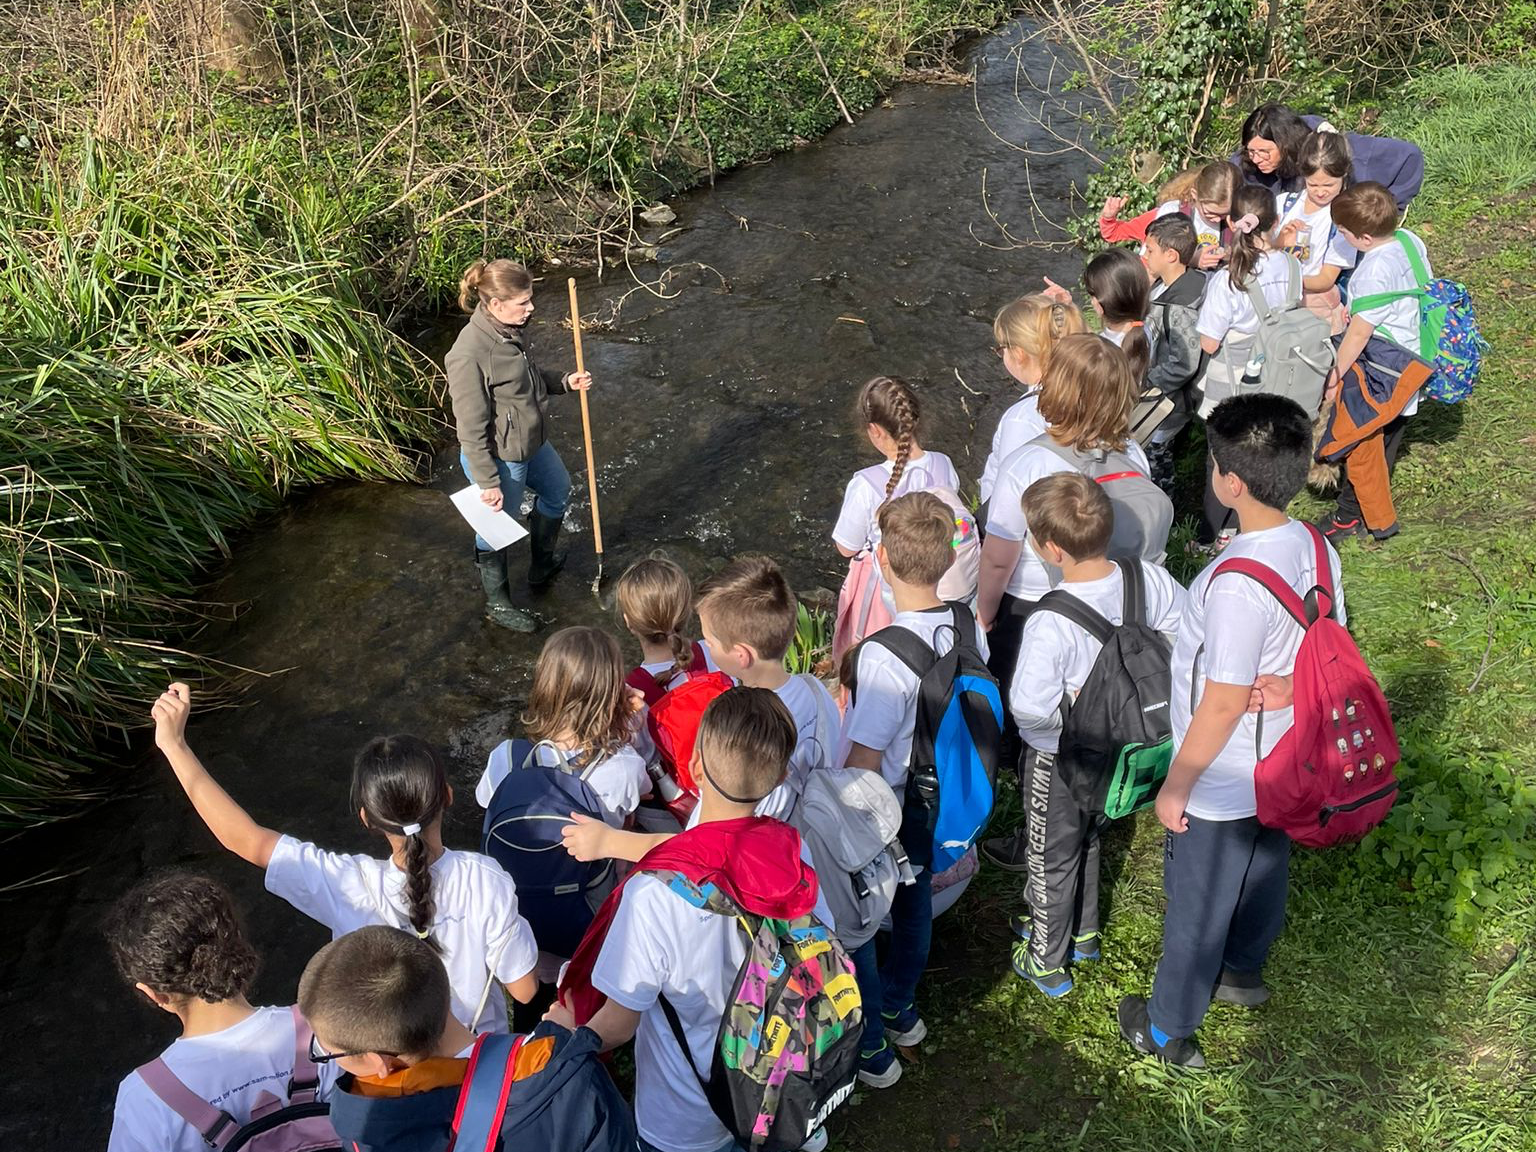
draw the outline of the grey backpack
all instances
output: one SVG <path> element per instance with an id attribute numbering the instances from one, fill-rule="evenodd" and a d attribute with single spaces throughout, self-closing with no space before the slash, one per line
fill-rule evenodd
<path id="1" fill-rule="evenodd" d="M 1108 554 L 1110 559 L 1139 559 L 1161 565 L 1165 558 L 1167 541 L 1173 520 L 1173 505 L 1168 495 L 1143 473 L 1125 452 L 1096 449 L 1086 452 L 1060 445 L 1047 434 L 1036 438 L 1032 443 L 1047 449 L 1089 478 L 1098 482 L 1112 503 L 1114 518 Z"/>
<path id="2" fill-rule="evenodd" d="M 1260 321 L 1252 350 L 1261 360 L 1258 391 L 1283 396 L 1297 402 L 1311 418 L 1321 408 L 1326 377 L 1337 359 L 1329 324 L 1301 304 L 1302 290 L 1301 266 L 1293 254 L 1284 253 L 1289 269 L 1289 281 L 1284 305 L 1276 309 L 1269 304 L 1255 278 L 1250 277 L 1246 291 Z M 1251 389 L 1251 385 L 1238 383 L 1237 394 Z"/>

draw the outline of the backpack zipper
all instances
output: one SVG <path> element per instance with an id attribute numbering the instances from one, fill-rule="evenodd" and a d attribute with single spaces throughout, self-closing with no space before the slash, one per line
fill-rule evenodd
<path id="1" fill-rule="evenodd" d="M 1325 826 L 1334 814 L 1349 812 L 1386 797 L 1396 791 L 1399 786 L 1399 782 L 1395 780 L 1376 791 L 1365 796 L 1345 804 L 1323 806 L 1320 811 L 1319 827 Z"/>

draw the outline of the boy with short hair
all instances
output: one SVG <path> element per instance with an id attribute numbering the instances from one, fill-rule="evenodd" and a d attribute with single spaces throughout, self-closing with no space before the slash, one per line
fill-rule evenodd
<path id="1" fill-rule="evenodd" d="M 1180 212 L 1159 217 L 1148 225 L 1143 259 L 1153 280 L 1151 302 L 1145 325 L 1153 349 L 1144 385 L 1149 389 L 1157 389 L 1172 400 L 1175 408 L 1154 433 L 1146 446 L 1153 480 L 1171 496 L 1174 479 L 1173 443 L 1198 407 L 1198 384 L 1207 358 L 1201 348 L 1196 325 L 1207 282 L 1206 275 L 1193 267 L 1199 243 L 1192 221 Z"/>
<path id="2" fill-rule="evenodd" d="M 1341 237 L 1361 254 L 1348 286 L 1352 317 L 1339 345 L 1335 371 L 1328 384 L 1334 390 L 1377 335 L 1417 355 L 1420 348 L 1420 299 L 1410 291 L 1421 286 L 1405 244 L 1411 244 L 1427 283 L 1433 276 L 1424 242 L 1410 231 L 1398 232 L 1402 214 L 1392 193 L 1382 184 L 1366 181 L 1346 189 L 1331 203 L 1332 219 Z M 1351 535 L 1386 540 L 1400 531 L 1389 485 L 1408 419 L 1417 412 L 1420 398 L 1417 389 L 1403 398 L 1401 411 L 1385 425 L 1353 447 L 1345 458 L 1336 508 L 1315 523 L 1332 541 Z M 1410 292 L 1372 305 L 1368 297 Z"/>
<path id="3" fill-rule="evenodd" d="M 1158 818 L 1169 831 L 1163 878 L 1167 902 L 1161 955 L 1150 1000 L 1127 996 L 1117 1011 L 1122 1034 L 1138 1051 L 1184 1067 L 1204 1067 L 1204 1059 L 1193 1037 L 1213 998 L 1256 1007 L 1270 997 L 1261 970 L 1285 919 L 1290 841 L 1283 831 L 1260 825 L 1256 815 L 1254 769 L 1293 724 L 1289 684 L 1304 630 L 1260 584 L 1236 571 L 1213 575 L 1220 564 L 1238 556 L 1266 565 L 1303 596 L 1317 581 L 1314 528 L 1290 518 L 1284 510 L 1306 484 L 1313 444 L 1311 420 L 1295 401 L 1262 393 L 1227 398 L 1212 411 L 1207 422 L 1215 497 L 1236 513 L 1240 532 L 1192 584 L 1172 655 L 1171 713 L 1174 759 L 1156 803 Z M 1338 621 L 1345 622 L 1337 554 L 1326 548 Z M 1262 749 L 1256 750 L 1260 717 L 1247 709 L 1255 689 L 1263 694 Z"/>
<path id="4" fill-rule="evenodd" d="M 1010 922 L 1021 941 L 1014 949 L 1013 970 L 1052 999 L 1068 994 L 1073 987 L 1066 963 L 1099 958 L 1099 838 L 1105 818 L 1080 808 L 1055 767 L 1063 725 L 1062 702 L 1074 700 L 1092 671 L 1104 645 L 1080 625 L 1042 606 L 1027 619 L 1007 704 L 1027 746 L 1020 772 L 1027 815 L 1025 913 Z M 1125 575 L 1106 555 L 1113 526 L 1113 506 L 1101 486 L 1078 472 L 1049 475 L 1031 485 L 1021 498 L 1031 545 L 1042 559 L 1062 571 L 1061 588 L 1114 626 L 1124 623 Z M 1139 561 L 1146 626 L 1172 635 L 1183 610 L 1186 591 L 1161 567 Z"/>
<path id="5" fill-rule="evenodd" d="M 714 1113 L 699 1080 L 709 1075 L 721 1026 L 748 945 L 737 922 L 706 908 L 709 886 L 718 888 L 746 913 L 789 920 L 812 913 L 834 928 L 797 831 L 780 821 L 754 816 L 754 807 L 781 782 L 795 742 L 794 724 L 783 702 L 769 689 L 739 686 L 712 700 L 700 724 L 691 770 L 701 789 L 697 825 L 670 838 L 659 850 L 679 876 L 670 882 L 643 870 L 632 874 L 599 915 L 561 983 L 561 999 L 547 1019 L 571 1024 L 603 997 L 587 1024 L 608 1050 L 636 1038 L 635 1112 L 642 1148 L 649 1152 L 723 1152 L 740 1146 Z M 666 1004 L 675 1011 L 689 1050 L 683 1051 L 667 1019 Z"/>
<path id="6" fill-rule="evenodd" d="M 308 963 L 299 983 L 299 1005 L 315 1030 L 312 1054 L 317 1061 L 335 1064 L 343 1073 L 331 1098 L 331 1121 L 344 1146 L 357 1152 L 444 1152 L 453 1143 L 453 1124 L 477 1037 L 452 1015 L 449 979 L 438 953 L 424 939 L 388 926 L 368 926 L 342 936 L 321 949 Z M 580 1147 L 591 1152 L 631 1148 L 635 1137 L 628 1113 L 605 1071 L 594 1063 L 598 1037 L 586 1030 L 567 1031 L 546 1023 L 522 1041 L 513 1061 L 503 1132 L 515 1131 L 533 1147 L 550 1147 L 575 1112 L 582 1116 Z M 586 1060 L 586 1068 L 569 1067 Z"/>
<path id="7" fill-rule="evenodd" d="M 938 596 L 937 586 L 953 559 L 953 512 L 930 491 L 905 494 L 884 504 L 877 515 L 882 536 L 875 555 L 892 593 L 896 612 L 891 627 L 906 629 L 942 656 L 956 643 L 952 611 Z M 892 933 L 884 967 L 875 968 L 873 941 L 854 955 L 861 990 L 880 989 L 880 1003 L 867 1005 L 867 1011 L 880 1011 L 887 1033 L 876 1048 L 861 1051 L 860 1080 L 874 1087 L 890 1087 L 900 1078 L 901 1068 L 890 1045 L 914 1046 L 927 1035 L 926 1025 L 915 1008 L 915 991 L 927 964 L 931 939 L 932 871 L 923 867 L 912 884 L 899 885 L 891 911 Z M 879 771 L 899 798 L 904 796 L 917 717 L 919 677 L 896 655 L 869 637 L 855 650 L 855 689 L 844 727 L 847 766 Z M 988 653 L 985 637 L 967 609 L 961 608 L 983 661 Z"/>
<path id="8" fill-rule="evenodd" d="M 791 674 L 783 664 L 797 626 L 798 603 L 778 564 L 766 556 L 745 556 L 734 560 L 701 584 L 697 605 L 704 645 L 719 670 L 746 686 L 772 690 L 788 709 L 796 730 L 796 742 L 785 780 L 764 799 L 757 814 L 787 819 L 803 784 L 806 771 L 831 759 L 838 722 L 837 706 L 823 684 L 813 676 Z"/>

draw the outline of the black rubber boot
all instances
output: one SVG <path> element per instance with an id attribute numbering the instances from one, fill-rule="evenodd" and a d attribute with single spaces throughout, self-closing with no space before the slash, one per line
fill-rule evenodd
<path id="1" fill-rule="evenodd" d="M 510 600 L 506 564 L 506 550 L 488 551 L 476 548 L 474 560 L 486 600 L 486 615 L 495 623 L 516 632 L 531 633 L 537 629 L 538 623 L 532 616 L 515 607 Z"/>
<path id="2" fill-rule="evenodd" d="M 562 570 L 567 558 L 566 551 L 556 552 L 555 547 L 564 518 L 548 518 L 535 510 L 529 514 L 530 546 L 529 584 L 536 588 L 549 584 Z"/>

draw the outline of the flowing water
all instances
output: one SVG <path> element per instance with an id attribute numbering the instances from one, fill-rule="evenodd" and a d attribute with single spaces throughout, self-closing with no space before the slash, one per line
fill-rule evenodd
<path id="1" fill-rule="evenodd" d="M 852 420 L 857 385 L 874 373 L 899 374 L 921 385 L 926 446 L 947 452 L 973 483 L 1011 386 L 991 349 L 990 316 L 1010 298 L 1039 287 L 1042 274 L 1069 283 L 1077 258 L 1010 246 L 997 221 L 1028 238 L 1066 216 L 1064 196 L 1085 162 L 1040 125 L 1041 98 L 1019 72 L 1048 87 L 1054 60 L 1017 22 L 978 42 L 967 56 L 977 84 L 901 86 L 853 126 L 673 202 L 681 232 L 660 240 L 659 263 L 634 266 L 642 280 L 665 274 L 665 297 L 640 289 L 623 267 L 580 278 L 585 310 L 614 322 L 587 337 L 608 579 L 659 545 L 698 576 L 734 553 L 760 550 L 779 558 L 796 589 L 837 586 L 843 567 L 828 537 L 849 474 L 877 460 Z M 346 851 L 377 851 L 345 801 L 351 755 L 371 735 L 409 730 L 448 748 L 458 800 L 445 831 L 450 845 L 471 846 L 479 829 L 471 792 L 487 751 L 515 725 L 541 638 L 515 636 L 483 622 L 468 535 L 444 495 L 464 485 L 455 450 L 441 452 L 429 485 L 338 485 L 306 495 L 247 537 L 208 597 L 242 610 L 194 642 L 235 665 L 261 671 L 237 708 L 195 714 L 190 739 L 216 777 L 265 824 Z M 134 756 L 114 781 L 122 792 L 78 820 L 17 837 L 4 847 L 6 883 L 45 873 L 52 881 L 7 896 L 0 1005 L 7 1059 L 0 1085 L 0 1147 L 48 1152 L 103 1146 L 117 1080 L 172 1039 L 175 1024 L 118 982 L 97 927 L 112 898 L 153 869 L 174 864 L 214 875 L 235 891 L 266 961 L 253 1000 L 290 1003 L 303 962 L 326 938 L 320 928 L 263 891 L 258 871 L 220 851 L 157 756 Z M 588 588 L 595 573 L 583 476 L 577 474 L 567 573 L 535 607 L 558 623 L 612 623 Z M 549 365 L 570 366 L 563 272 L 549 269 L 538 290 L 535 346 Z M 553 438 L 574 474 L 582 465 L 576 401 L 555 399 Z M 1075 99 L 1067 94 L 1043 110 L 1059 132 L 1075 133 Z M 422 336 L 439 356 L 459 322 Z M 1025 159 L 1018 144 L 1057 154 Z"/>

